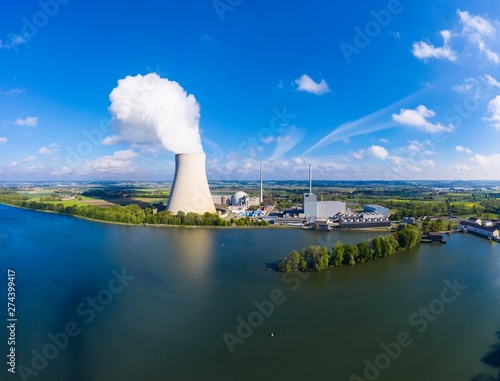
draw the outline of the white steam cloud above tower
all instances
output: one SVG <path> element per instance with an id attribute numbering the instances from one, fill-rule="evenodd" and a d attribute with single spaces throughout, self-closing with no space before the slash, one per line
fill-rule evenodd
<path id="1" fill-rule="evenodd" d="M 155 73 L 144 75 L 129 76 L 118 81 L 118 85 L 110 94 L 111 105 L 109 110 L 113 117 L 113 124 L 117 134 L 107 137 L 103 142 L 106 146 L 119 142 L 126 142 L 139 145 L 148 145 L 160 143 L 164 148 L 176 154 L 183 153 L 203 153 L 199 129 L 200 107 L 194 96 L 186 92 L 177 82 L 162 78 Z"/>

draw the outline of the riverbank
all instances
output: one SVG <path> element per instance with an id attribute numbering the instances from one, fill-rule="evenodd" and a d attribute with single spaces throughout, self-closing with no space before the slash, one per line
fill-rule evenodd
<path id="1" fill-rule="evenodd" d="M 34 209 L 20 206 L 6 203 L 4 202 L 0 202 L 1 205 L 5 205 L 11 207 L 26 210 L 44 213 L 54 214 L 73 217 L 76 218 L 93 222 L 97 222 L 101 223 L 117 225 L 136 226 L 143 226 L 143 224 L 135 224 L 131 223 L 115 222 L 102 220 L 94 219 L 77 215 L 70 214 L 57 212 L 56 211 L 46 210 Z"/>
<path id="2" fill-rule="evenodd" d="M 93 222 L 116 225 L 120 225 L 142 227 L 172 228 L 193 228 L 198 229 L 198 228 L 221 229 L 296 229 L 296 227 L 280 225 L 252 226 L 232 226 L 234 225 L 226 226 L 202 225 L 179 225 L 157 224 L 140 223 L 140 224 L 129 223 L 109 221 L 89 218 L 87 217 L 71 214 L 56 212 L 58 211 L 36 209 L 24 207 L 3 202 L 0 202 L 0 204 L 15 208 L 16 208 L 38 212 L 54 214 L 69 216 Z"/>

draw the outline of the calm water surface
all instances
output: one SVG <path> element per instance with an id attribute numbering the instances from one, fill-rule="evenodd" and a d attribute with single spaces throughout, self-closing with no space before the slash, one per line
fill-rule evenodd
<path id="1" fill-rule="evenodd" d="M 500 245 L 469 235 L 452 235 L 446 245 L 428 245 L 378 261 L 309 275 L 305 279 L 266 270 L 268 264 L 287 255 L 291 249 L 318 243 L 331 246 L 338 240 L 356 243 L 379 234 L 366 232 L 318 232 L 275 229 L 173 229 L 121 226 L 86 221 L 66 216 L 23 210 L 0 205 L 0 294 L 5 299 L 0 304 L 6 306 L 7 268 L 16 270 L 16 335 L 17 375 L 8 374 L 5 362 L 0 367 L 0 379 L 21 380 L 20 365 L 38 374 L 24 379 L 50 381 L 155 380 L 369 380 L 468 380 L 481 373 L 498 376 L 498 370 L 480 361 L 500 340 L 495 334 L 500 328 Z M 245 338 L 234 344 L 231 353 L 222 336 L 226 333 L 237 336 L 239 321 L 254 318 L 253 332 L 243 331 Z M 54 352 L 49 335 L 63 331 L 70 321 L 78 333 Z M 272 290 L 281 294 L 279 305 L 274 305 L 269 317 L 262 317 L 254 303 L 269 300 Z M 401 333 L 409 344 L 387 356 L 381 346 L 395 342 Z M 0 334 L 0 355 L 6 359 L 8 330 L 4 328 Z M 444 294 L 449 303 L 440 301 L 448 280 L 462 288 Z M 122 283 L 113 281 L 117 273 L 129 276 Z M 380 369 L 371 368 L 370 373 L 364 374 L 367 363 L 376 363 Z M 432 312 L 422 317 L 420 308 L 430 308 Z M 6 307 L 2 307 L 1 318 L 6 321 Z M 44 351 L 49 359 L 36 357 Z"/>

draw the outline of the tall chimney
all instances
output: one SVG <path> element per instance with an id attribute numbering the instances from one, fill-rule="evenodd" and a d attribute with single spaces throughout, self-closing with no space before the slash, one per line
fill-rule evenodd
<path id="1" fill-rule="evenodd" d="M 260 162 L 260 203 L 263 203 L 263 185 L 262 168 L 262 162 Z"/>
<path id="2" fill-rule="evenodd" d="M 309 194 L 312 194 L 312 165 L 309 165 Z"/>
<path id="3" fill-rule="evenodd" d="M 192 212 L 200 214 L 204 214 L 205 212 L 216 213 L 214 205 L 208 184 L 205 166 L 205 153 L 182 153 L 175 156 L 176 167 L 174 179 L 167 207 L 168 210 L 176 214 L 180 211 L 187 213 Z"/>

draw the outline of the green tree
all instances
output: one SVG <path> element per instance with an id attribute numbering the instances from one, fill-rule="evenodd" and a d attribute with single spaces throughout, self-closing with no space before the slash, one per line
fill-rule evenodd
<path id="1" fill-rule="evenodd" d="M 383 256 L 381 238 L 379 237 L 375 238 L 374 238 L 372 242 L 373 252 L 373 258 L 375 259 L 382 258 Z"/>
<path id="2" fill-rule="evenodd" d="M 296 250 L 292 250 L 291 254 L 290 252 L 289 260 L 291 269 L 295 269 L 294 270 L 298 269 L 301 259 L 301 258 L 299 254 Z"/>
<path id="3" fill-rule="evenodd" d="M 356 262 L 361 263 L 366 262 L 372 260 L 373 256 L 373 253 L 366 242 L 362 242 L 358 244 L 357 245 L 358 254 L 356 257 Z"/>
<path id="4" fill-rule="evenodd" d="M 332 258 L 331 262 L 334 267 L 341 267 L 344 260 L 344 247 L 341 241 L 337 241 L 333 247 L 332 250 Z"/>
<path id="5" fill-rule="evenodd" d="M 344 251 L 344 259 L 343 264 L 353 265 L 356 263 L 355 258 L 358 254 L 357 245 L 345 244 L 343 245 Z"/>

